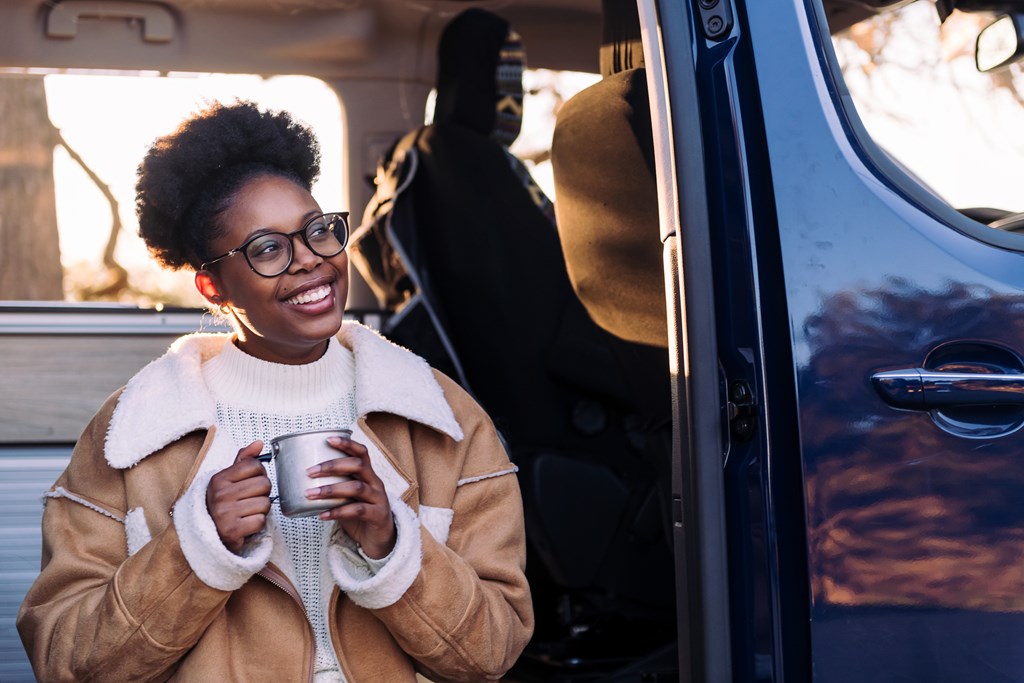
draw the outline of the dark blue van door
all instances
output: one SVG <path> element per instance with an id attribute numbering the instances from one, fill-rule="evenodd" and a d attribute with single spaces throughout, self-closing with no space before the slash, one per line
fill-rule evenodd
<path id="1" fill-rule="evenodd" d="M 691 579 L 682 603 L 683 630 L 696 650 L 690 672 L 694 680 L 715 680 L 716 654 L 728 656 L 734 680 L 817 681 L 1024 681 L 1024 421 L 1024 236 L 989 228 L 958 213 L 897 167 L 865 134 L 843 84 L 818 0 L 738 0 L 734 3 L 695 2 L 660 6 L 673 135 L 679 228 L 666 234 L 680 268 L 676 293 L 683 328 L 678 347 L 681 445 L 678 479 L 682 574 Z M 728 585 L 723 597 L 713 577 L 719 559 Z M 724 8 L 723 23 L 708 23 L 708 7 Z M 721 466 L 717 482 L 706 474 L 715 457 Z M 696 279 L 704 256 L 708 262 L 704 283 Z M 725 629 L 729 642 L 708 642 Z"/>

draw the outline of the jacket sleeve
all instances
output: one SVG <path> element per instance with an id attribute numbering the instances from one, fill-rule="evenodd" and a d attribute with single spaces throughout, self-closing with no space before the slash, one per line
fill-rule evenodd
<path id="1" fill-rule="evenodd" d="M 127 506 L 123 473 L 108 466 L 103 457 L 104 436 L 116 398 L 112 398 L 85 430 L 74 451 L 70 465 L 48 496 L 42 524 L 43 542 L 42 570 L 18 612 L 17 626 L 38 680 L 50 681 L 145 681 L 166 679 L 224 605 L 231 593 L 211 588 L 199 580 L 184 557 L 174 525 L 170 524 L 129 558 L 124 523 Z"/>
<path id="2" fill-rule="evenodd" d="M 515 663 L 533 632 L 532 600 L 525 576 L 525 539 L 522 502 L 515 471 L 488 417 L 466 393 L 445 378 L 444 388 L 466 436 L 452 447 L 465 450 L 457 460 L 463 463 L 452 507 L 453 515 L 447 539 L 437 539 L 424 525 L 417 529 L 422 546 L 422 561 L 419 573 L 401 597 L 391 605 L 375 611 L 405 651 L 423 666 L 425 675 L 435 680 L 470 681 L 497 680 Z"/>

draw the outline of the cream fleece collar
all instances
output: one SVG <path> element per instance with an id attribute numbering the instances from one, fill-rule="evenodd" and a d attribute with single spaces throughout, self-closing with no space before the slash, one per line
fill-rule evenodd
<path id="1" fill-rule="evenodd" d="M 115 408 L 106 439 L 105 458 L 112 467 L 122 469 L 134 466 L 147 456 L 193 431 L 209 429 L 215 423 L 215 402 L 203 379 L 201 367 L 204 361 L 218 354 L 231 335 L 198 333 L 178 338 L 164 355 L 147 365 L 129 381 Z M 340 343 L 352 351 L 355 361 L 356 409 L 360 417 L 376 412 L 391 413 L 422 424 L 460 441 L 463 433 L 430 368 L 423 359 L 383 338 L 374 331 L 357 323 L 345 321 L 338 335 Z"/>

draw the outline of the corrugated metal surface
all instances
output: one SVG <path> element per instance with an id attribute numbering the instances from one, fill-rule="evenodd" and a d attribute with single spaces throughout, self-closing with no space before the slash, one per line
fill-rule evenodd
<path id="1" fill-rule="evenodd" d="M 39 570 L 41 546 L 40 524 L 43 507 L 41 497 L 67 465 L 72 445 L 38 447 L 0 447 L 0 683 L 32 683 L 34 678 L 15 626 L 15 620 L 20 604 Z"/>

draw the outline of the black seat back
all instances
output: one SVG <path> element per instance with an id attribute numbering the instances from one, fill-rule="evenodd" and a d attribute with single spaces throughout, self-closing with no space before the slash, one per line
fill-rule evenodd
<path id="1" fill-rule="evenodd" d="M 662 488 L 667 484 L 668 366 L 665 351 L 620 340 L 595 325 L 572 290 L 550 204 L 506 146 L 518 131 L 515 86 L 507 81 L 521 47 L 506 22 L 483 10 L 467 10 L 453 21 L 442 35 L 436 121 L 399 139 L 379 168 L 376 194 L 351 242 L 352 258 L 382 300 L 396 310 L 383 332 L 447 371 L 475 395 L 500 429 L 520 470 L 529 546 L 528 576 L 537 599 L 538 641 L 563 639 L 568 632 L 583 633 L 596 624 L 657 622 L 659 628 L 674 621 L 670 548 L 667 539 Z M 471 68 L 463 60 L 470 54 L 482 61 Z M 638 581 L 636 562 L 642 563 L 643 580 Z"/>

